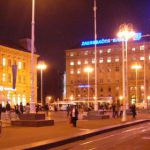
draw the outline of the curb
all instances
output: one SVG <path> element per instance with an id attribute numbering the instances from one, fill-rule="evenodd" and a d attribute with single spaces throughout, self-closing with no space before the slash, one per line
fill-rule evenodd
<path id="1" fill-rule="evenodd" d="M 49 149 L 67 144 L 78 141 L 79 140 L 83 140 L 83 139 L 98 135 L 99 134 L 107 133 L 107 132 L 116 130 L 128 127 L 139 124 L 149 122 L 150 120 L 150 119 L 140 119 L 142 120 L 133 121 L 129 122 L 116 125 L 102 128 L 98 129 L 95 129 L 91 131 L 87 131 L 84 133 L 79 133 L 75 135 L 70 136 L 64 139 L 63 138 L 59 138 L 55 139 L 47 140 L 42 141 L 29 144 L 19 146 L 15 147 L 11 147 L 10 149 L 16 150 L 20 149 L 29 150 L 42 150 Z M 4 150 L 10 150 L 8 149 L 10 148 L 6 149 Z"/>

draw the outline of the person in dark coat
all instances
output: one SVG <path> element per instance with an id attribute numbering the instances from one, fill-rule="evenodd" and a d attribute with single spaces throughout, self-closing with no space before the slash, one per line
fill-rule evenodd
<path id="1" fill-rule="evenodd" d="M 1 121 L 1 117 L 2 109 L 2 104 L 0 102 L 0 119 Z"/>
<path id="2" fill-rule="evenodd" d="M 20 106 L 20 112 L 22 115 L 24 111 L 23 106 L 21 101 Z"/>
<path id="3" fill-rule="evenodd" d="M 78 115 L 78 111 L 77 106 L 74 105 L 71 111 L 72 123 L 75 128 L 77 125 Z"/>
<path id="4" fill-rule="evenodd" d="M 11 111 L 11 107 L 9 103 L 7 101 L 6 108 L 6 113 L 9 119 L 11 119 L 11 113 L 10 115 Z"/>
<path id="5" fill-rule="evenodd" d="M 131 107 L 132 115 L 134 120 L 136 117 L 136 107 L 134 103 Z"/>

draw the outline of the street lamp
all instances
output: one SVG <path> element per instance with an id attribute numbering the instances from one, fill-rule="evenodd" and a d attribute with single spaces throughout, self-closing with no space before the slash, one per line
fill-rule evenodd
<path id="1" fill-rule="evenodd" d="M 44 71 L 47 67 L 45 63 L 41 61 L 41 63 L 40 61 L 37 67 L 37 69 L 39 69 L 41 73 L 41 105 L 43 101 L 43 69 Z"/>
<path id="2" fill-rule="evenodd" d="M 128 63 L 127 62 L 127 54 L 128 44 L 128 40 L 133 37 L 134 37 L 135 33 L 133 30 L 133 28 L 131 24 L 123 24 L 119 27 L 119 31 L 117 36 L 122 40 L 122 48 L 123 46 L 122 53 L 122 75 L 123 81 L 122 79 L 123 85 L 123 91 L 122 89 L 123 93 L 123 112 L 122 121 L 126 121 L 126 109 L 128 97 L 128 79 L 127 72 L 128 74 L 127 67 Z"/>
<path id="3" fill-rule="evenodd" d="M 96 0 L 94 0 L 94 9 L 93 7 L 94 15 L 94 45 L 95 59 L 95 97 L 94 106 L 94 110 L 97 111 L 98 109 L 98 105 L 97 101 L 98 97 L 97 90 L 97 22 L 96 18 L 97 20 L 96 15 L 97 5 L 96 4 Z"/>
<path id="4" fill-rule="evenodd" d="M 89 107 L 89 96 L 90 98 L 89 91 L 90 87 L 89 80 L 89 75 L 93 70 L 94 69 L 90 67 L 86 67 L 84 70 L 84 72 L 86 72 L 88 76 L 88 109 Z"/>
<path id="5" fill-rule="evenodd" d="M 136 104 L 138 101 L 138 95 L 137 82 L 137 76 L 138 70 L 142 68 L 142 66 L 140 65 L 136 65 L 138 64 L 134 65 L 130 68 L 135 69 L 136 73 Z"/>
<path id="6" fill-rule="evenodd" d="M 35 69 L 34 65 L 35 67 L 34 62 L 34 54 L 35 46 L 34 48 L 35 35 L 34 30 L 35 32 L 35 0 L 32 0 L 32 14 L 31 29 L 31 92 L 30 107 L 30 113 L 35 113 L 35 99 L 34 101 L 35 97 L 34 84 L 34 67 Z"/>

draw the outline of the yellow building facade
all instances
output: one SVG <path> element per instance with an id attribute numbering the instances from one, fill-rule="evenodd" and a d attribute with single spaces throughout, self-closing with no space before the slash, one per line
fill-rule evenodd
<path id="1" fill-rule="evenodd" d="M 31 54 L 30 52 L 17 49 L 1 45 L 0 46 L 0 101 L 1 101 L 3 106 L 5 106 L 6 102 L 9 101 L 12 106 L 20 103 L 21 102 L 24 104 L 22 105 L 26 105 L 27 102 L 30 102 L 31 94 Z M 34 84 L 35 104 L 37 101 L 37 71 L 35 66 L 34 74 L 34 78 L 35 80 Z M 12 66 L 15 65 L 17 66 L 16 83 L 16 87 L 17 88 L 13 89 L 13 75 Z M 37 61 L 38 55 L 34 55 L 34 66 L 38 65 L 37 64 Z"/>
<path id="2" fill-rule="evenodd" d="M 94 76 L 95 61 L 94 57 L 95 55 L 94 51 L 94 47 L 87 47 L 83 48 L 66 50 L 66 98 L 71 99 L 78 100 L 87 99 L 88 93 L 88 86 L 89 88 L 89 95 L 91 101 L 95 95 L 95 74 Z M 112 97 L 113 100 L 121 99 L 123 93 L 122 89 L 123 85 L 122 66 L 122 43 L 116 43 L 114 44 L 109 44 L 105 45 L 97 46 L 97 83 L 98 99 L 106 97 Z M 128 82 L 128 95 L 129 103 L 147 103 L 150 96 L 150 75 L 149 77 L 150 71 L 150 42 L 143 42 L 139 41 L 137 42 L 129 41 L 128 44 L 127 74 Z M 87 74 L 84 70 L 87 66 L 93 68 L 93 72 L 89 73 L 89 86 L 88 83 L 88 78 Z M 135 69 L 131 69 L 133 65 L 140 65 L 141 69 L 137 70 L 137 75 Z"/>

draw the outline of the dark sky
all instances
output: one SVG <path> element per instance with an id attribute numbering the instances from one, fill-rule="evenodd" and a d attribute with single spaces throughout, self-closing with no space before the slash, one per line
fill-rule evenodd
<path id="1" fill-rule="evenodd" d="M 65 72 L 65 55 L 64 50 L 72 48 L 79 48 L 81 40 L 93 39 L 93 0 L 36 0 L 36 8 L 35 17 L 36 21 L 35 30 L 35 43 L 37 48 L 40 55 L 40 59 L 46 61 L 48 68 L 44 73 L 44 95 L 59 95 L 60 81 L 60 73 Z M 97 0 L 97 31 L 98 37 L 112 37 L 116 36 L 116 33 L 120 24 L 125 23 L 132 23 L 136 31 L 144 33 L 150 33 L 150 0 Z M 18 40 L 22 38 L 30 38 L 31 30 L 31 0 L 0 0 L 0 40 Z"/>

